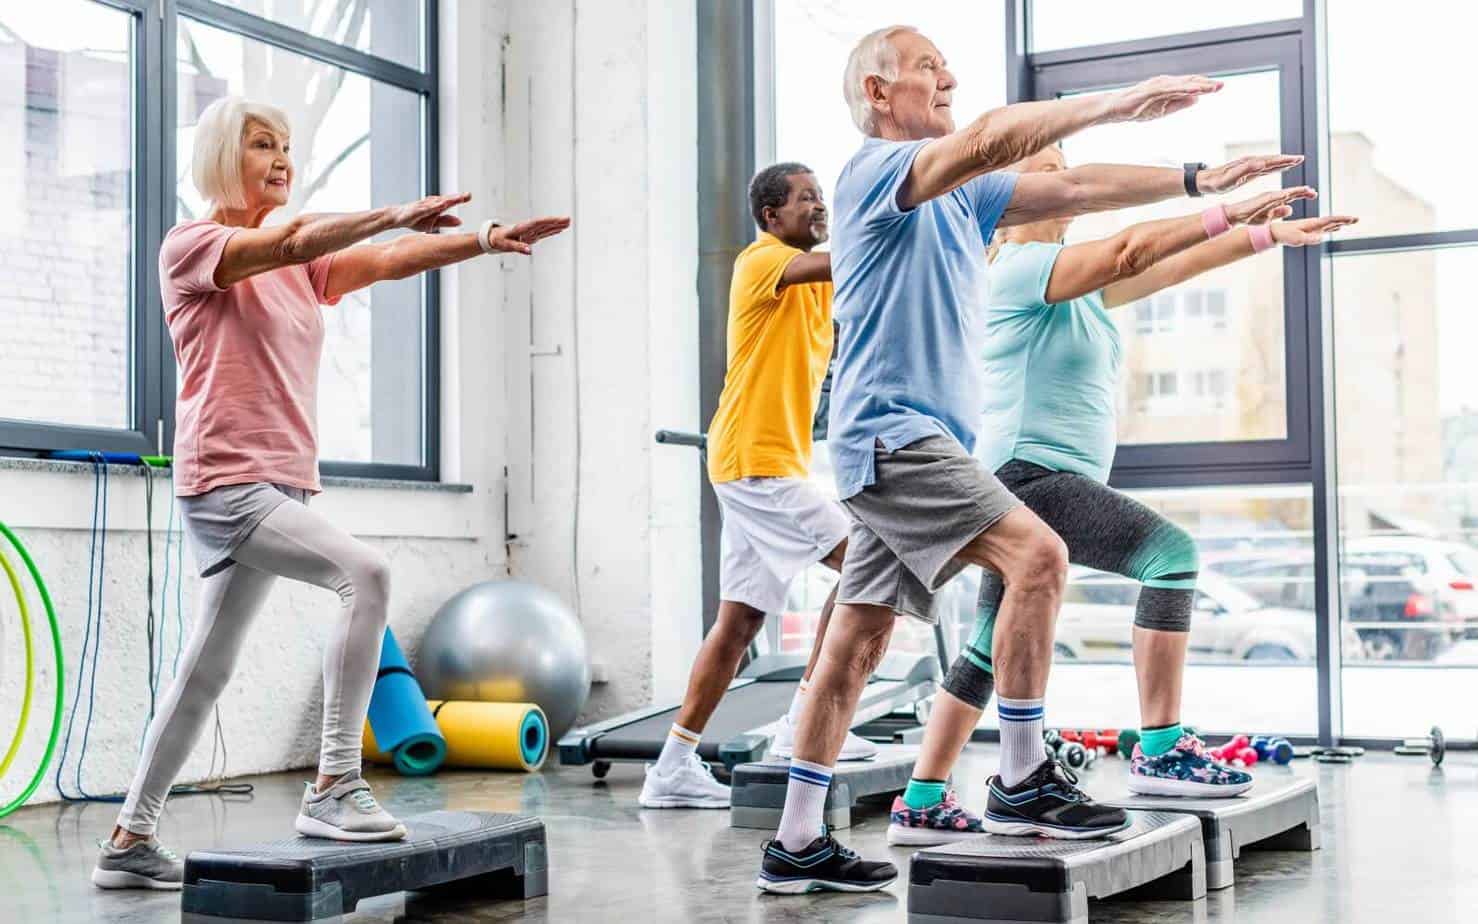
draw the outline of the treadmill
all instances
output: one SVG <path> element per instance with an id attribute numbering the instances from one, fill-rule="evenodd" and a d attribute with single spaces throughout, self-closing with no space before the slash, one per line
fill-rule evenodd
<path id="1" fill-rule="evenodd" d="M 772 727 L 787 711 L 805 668 L 810 652 L 757 655 L 757 647 L 752 643 L 749 663 L 739 672 L 707 724 L 697 752 L 702 760 L 728 771 L 738 764 L 761 760 L 770 743 Z M 604 778 L 614 761 L 645 762 L 657 759 L 680 706 L 679 702 L 639 710 L 567 732 L 558 742 L 560 762 L 565 765 L 591 765 L 596 778 Z M 936 623 L 934 630 L 937 654 L 888 653 L 863 690 L 852 724 L 856 727 L 904 711 L 920 724 L 942 679 L 942 664 L 948 664 L 944 630 Z M 705 435 L 658 430 L 656 442 L 707 449 Z"/>

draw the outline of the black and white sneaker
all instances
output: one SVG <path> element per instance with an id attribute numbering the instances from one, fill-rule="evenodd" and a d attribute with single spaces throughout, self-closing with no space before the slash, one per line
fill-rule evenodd
<path id="1" fill-rule="evenodd" d="M 990 778 L 987 808 L 982 820 L 984 829 L 992 834 L 1007 835 L 1037 835 L 1065 839 L 1087 839 L 1107 836 L 1127 829 L 1132 823 L 1124 810 L 1096 804 L 1076 785 L 1078 778 L 1071 770 L 1054 760 L 1047 760 L 1016 786 L 1007 788 L 997 775 Z"/>
<path id="2" fill-rule="evenodd" d="M 892 863 L 861 860 L 857 854 L 836 841 L 830 834 L 825 833 L 797 852 L 786 851 L 778 839 L 766 841 L 763 850 L 762 868 L 755 885 L 763 891 L 780 894 L 801 894 L 814 891 L 869 892 L 884 888 L 896 880 L 899 871 Z"/>

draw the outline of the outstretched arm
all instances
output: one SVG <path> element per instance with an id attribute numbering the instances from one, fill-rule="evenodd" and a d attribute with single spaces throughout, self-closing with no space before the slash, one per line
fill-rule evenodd
<path id="1" fill-rule="evenodd" d="M 1213 244 L 1229 235 L 1225 234 L 1208 241 L 1208 227 L 1200 213 L 1186 216 L 1138 223 L 1106 239 L 1067 246 L 1057 255 L 1046 290 L 1045 301 L 1050 304 L 1058 304 L 1131 278 L 1142 278 L 1146 271 L 1188 248 Z M 1315 197 L 1310 187 L 1294 187 L 1270 192 L 1224 207 L 1227 224 L 1236 225 L 1278 213 L 1292 202 Z"/>
<path id="2" fill-rule="evenodd" d="M 813 252 L 798 255 L 791 259 L 783 271 L 777 290 L 790 285 L 819 282 L 828 282 L 832 280 L 830 252 Z"/>
<path id="3" fill-rule="evenodd" d="M 1001 226 L 1024 224 L 1043 219 L 1065 217 L 1142 205 L 1185 195 L 1183 170 L 1177 168 L 1090 164 L 1066 170 L 1023 174 L 1018 180 L 1011 199 L 1000 221 Z M 1233 190 L 1258 177 L 1281 173 L 1304 162 L 1303 156 L 1278 154 L 1241 157 L 1221 166 L 1198 171 L 1196 188 L 1205 193 L 1221 193 Z"/>
<path id="4" fill-rule="evenodd" d="M 1156 265 L 1138 276 L 1108 285 L 1104 290 L 1104 306 L 1114 308 L 1133 303 L 1206 272 L 1232 263 L 1258 252 L 1253 240 L 1254 229 L 1250 227 L 1235 229 L 1230 233 L 1202 243 Z M 1272 221 L 1266 226 L 1273 243 L 1285 246 L 1305 246 L 1320 243 L 1328 234 L 1359 221 L 1355 216 L 1321 216 L 1295 221 Z"/>
<path id="5" fill-rule="evenodd" d="M 1052 100 L 1013 104 L 986 112 L 966 127 L 924 145 L 913 160 L 909 174 L 898 194 L 898 206 L 905 211 L 961 186 L 976 176 L 1006 167 L 1075 132 L 1100 123 L 1154 120 L 1192 105 L 1199 96 L 1220 90 L 1222 82 L 1199 76 L 1169 77 L 1163 75 L 1119 91 Z"/>
<path id="6" fill-rule="evenodd" d="M 341 251 L 330 265 L 326 288 L 327 296 L 332 299 L 380 281 L 400 279 L 467 260 L 485 252 L 478 241 L 478 233 L 456 234 L 410 234 L 385 243 L 354 247 Z M 492 251 L 529 255 L 533 243 L 561 232 L 570 226 L 570 218 L 545 217 L 509 226 L 496 226 L 490 229 L 488 244 Z"/>
<path id="7" fill-rule="evenodd" d="M 460 220 L 444 212 L 469 200 L 470 194 L 429 196 L 410 204 L 345 214 L 301 215 L 282 225 L 269 228 L 242 228 L 227 240 L 212 278 L 217 287 L 224 288 L 257 274 L 286 266 L 304 264 L 319 257 L 336 252 L 390 229 L 411 228 L 425 231 L 460 225 Z"/>

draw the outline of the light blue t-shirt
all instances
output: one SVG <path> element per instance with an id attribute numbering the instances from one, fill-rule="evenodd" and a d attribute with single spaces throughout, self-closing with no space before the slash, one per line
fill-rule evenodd
<path id="1" fill-rule="evenodd" d="M 985 408 L 976 455 L 993 471 L 1014 457 L 1057 471 L 1074 472 L 1106 483 L 1116 447 L 1116 391 L 1122 351 L 1118 330 L 1104 308 L 1100 291 L 1057 305 L 1044 301 L 1049 278 L 1062 245 L 1046 243 L 1003 244 L 988 271 L 988 300 L 984 356 Z"/>
<path id="2" fill-rule="evenodd" d="M 896 199 L 924 140 L 900 142 L 869 138 L 842 170 L 835 189 L 832 245 L 833 307 L 839 326 L 828 436 L 839 496 L 847 499 L 874 481 L 874 441 L 892 450 L 931 435 L 948 435 L 969 451 L 974 447 L 983 401 L 978 357 L 982 344 L 986 245 L 1015 188 L 1016 173 L 996 172 L 977 177 L 949 193 L 903 212 Z"/>

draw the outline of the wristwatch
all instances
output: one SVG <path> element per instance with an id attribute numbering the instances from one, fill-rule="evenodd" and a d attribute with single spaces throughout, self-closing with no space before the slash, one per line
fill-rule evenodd
<path id="1" fill-rule="evenodd" d="M 1207 165 L 1204 163 L 1186 163 L 1183 165 L 1184 173 L 1184 187 L 1189 197 L 1200 197 L 1201 193 L 1197 185 L 1196 175 L 1199 171 L 1206 169 Z"/>

